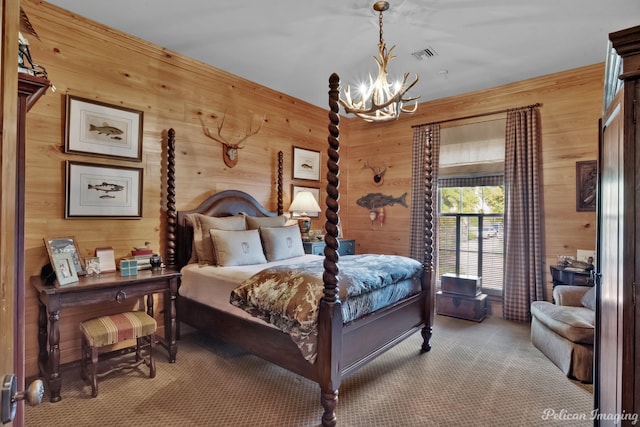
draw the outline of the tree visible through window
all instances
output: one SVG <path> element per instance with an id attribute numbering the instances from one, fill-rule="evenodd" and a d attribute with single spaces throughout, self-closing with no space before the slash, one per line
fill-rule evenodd
<path id="1" fill-rule="evenodd" d="M 483 292 L 496 295 L 502 295 L 504 254 L 504 185 L 495 186 L 475 186 L 441 187 L 440 192 L 438 247 L 438 277 L 448 273 L 476 276 L 481 276 Z"/>

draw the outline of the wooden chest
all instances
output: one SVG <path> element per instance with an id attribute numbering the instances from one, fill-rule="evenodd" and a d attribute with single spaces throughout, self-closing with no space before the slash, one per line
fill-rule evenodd
<path id="1" fill-rule="evenodd" d="M 487 294 L 481 294 L 473 297 L 456 294 L 446 293 L 438 290 L 436 297 L 436 312 L 439 314 L 480 322 L 485 318 L 487 309 Z"/>
<path id="2" fill-rule="evenodd" d="M 441 275 L 441 288 L 444 293 L 451 293 L 474 297 L 480 295 L 481 291 L 481 277 L 464 275 L 458 275 L 451 273 Z"/>

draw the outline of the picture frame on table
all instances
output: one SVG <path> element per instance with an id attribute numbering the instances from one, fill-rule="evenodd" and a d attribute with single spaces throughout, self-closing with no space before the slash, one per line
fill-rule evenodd
<path id="1" fill-rule="evenodd" d="M 71 253 L 60 252 L 53 255 L 52 263 L 59 286 L 65 286 L 79 281 L 78 275 L 74 265 L 74 260 Z"/>
<path id="2" fill-rule="evenodd" d="M 85 259 L 86 275 L 89 276 L 96 275 L 100 275 L 101 272 L 100 267 L 100 258 L 98 257 L 88 257 Z"/>
<path id="3" fill-rule="evenodd" d="M 76 275 L 81 276 L 87 274 L 83 267 L 74 236 L 68 236 L 66 237 L 49 238 L 49 237 L 44 238 L 44 243 L 51 263 L 55 271 L 55 257 L 59 256 L 62 254 L 69 254 Z"/>
<path id="4" fill-rule="evenodd" d="M 142 218 L 142 189 L 143 179 L 142 168 L 66 161 L 65 185 L 66 189 L 65 218 L 108 218 L 131 219 Z"/>
<path id="5" fill-rule="evenodd" d="M 293 149 L 292 175 L 293 179 L 301 179 L 315 181 L 320 181 L 320 167 L 321 153 L 318 151 L 306 149 L 294 146 Z"/>
<path id="6" fill-rule="evenodd" d="M 65 152 L 127 160 L 140 162 L 142 159 L 143 115 L 142 111 L 70 95 L 66 95 Z"/>
<path id="7" fill-rule="evenodd" d="M 311 192 L 319 205 L 322 206 L 320 202 L 320 189 L 315 187 L 308 187 L 304 186 L 292 185 L 291 200 L 295 199 L 295 196 L 301 191 L 306 191 Z M 308 217 L 319 217 L 319 212 L 307 212 Z M 292 218 L 300 217 L 300 213 L 292 213 Z"/>
<path id="8" fill-rule="evenodd" d="M 98 262 L 100 266 L 100 272 L 103 273 L 113 272 L 116 271 L 115 256 L 114 251 L 112 247 L 101 247 L 95 249 L 95 257 L 98 258 Z"/>

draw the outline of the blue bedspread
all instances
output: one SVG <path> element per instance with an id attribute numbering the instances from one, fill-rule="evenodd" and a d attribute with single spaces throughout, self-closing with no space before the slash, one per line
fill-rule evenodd
<path id="1" fill-rule="evenodd" d="M 230 302 L 257 317 L 269 322 L 290 335 L 293 341 L 297 344 L 305 358 L 313 364 L 316 356 L 318 306 L 323 294 L 324 285 L 322 279 L 324 268 L 321 260 L 298 264 L 269 268 L 255 274 L 232 291 Z M 340 257 L 338 265 L 339 271 L 338 277 L 339 297 L 342 303 L 343 322 L 347 323 L 361 316 L 375 311 L 419 292 L 423 267 L 419 262 L 410 258 L 392 255 L 378 255 L 366 254 Z"/>

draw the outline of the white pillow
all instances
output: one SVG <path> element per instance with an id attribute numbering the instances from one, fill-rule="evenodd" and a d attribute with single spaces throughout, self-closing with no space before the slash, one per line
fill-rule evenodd
<path id="1" fill-rule="evenodd" d="M 260 236 L 262 240 L 264 250 L 268 262 L 282 260 L 305 255 L 300 231 L 297 225 L 282 227 L 260 227 Z"/>
<path id="2" fill-rule="evenodd" d="M 258 230 L 235 231 L 211 229 L 210 235 L 217 266 L 226 266 L 258 264 L 267 262 L 264 255 Z"/>

